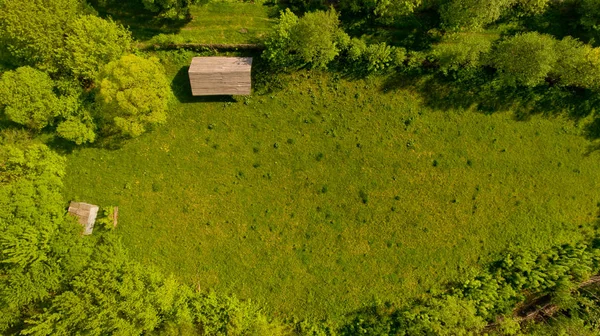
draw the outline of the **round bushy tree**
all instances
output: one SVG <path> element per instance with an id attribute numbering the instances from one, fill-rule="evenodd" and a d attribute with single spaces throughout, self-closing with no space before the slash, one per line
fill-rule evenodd
<path id="1" fill-rule="evenodd" d="M 194 1 L 190 0 L 141 0 L 141 1 L 145 8 L 149 10 L 158 14 L 159 16 L 170 19 L 184 19 L 189 13 L 189 5 Z"/>
<path id="2" fill-rule="evenodd" d="M 26 66 L 4 73 L 0 79 L 0 106 L 9 120 L 26 126 L 31 129 L 39 130 L 51 123 L 55 118 L 61 114 L 63 105 L 53 92 L 54 83 L 48 74 L 30 67 Z"/>
<path id="3" fill-rule="evenodd" d="M 319 11 L 308 13 L 300 19 L 288 9 L 281 13 L 280 22 L 265 43 L 266 48 L 263 57 L 275 65 L 281 66 L 298 65 L 307 65 L 317 68 L 326 67 L 350 42 L 350 38 L 339 26 L 338 13 L 332 9 L 328 11 Z"/>
<path id="4" fill-rule="evenodd" d="M 95 80 L 101 67 L 110 62 L 118 59 L 127 52 L 131 50 L 132 41 L 130 32 L 122 26 L 111 20 L 105 20 L 99 17 L 91 15 L 84 15 L 70 22 L 66 29 L 66 34 L 64 50 L 64 63 L 66 67 L 70 72 L 79 77 L 90 80 Z"/>
<path id="5" fill-rule="evenodd" d="M 262 57 L 272 64 L 279 66 L 286 66 L 294 63 L 295 58 L 293 54 L 294 44 L 292 33 L 298 23 L 298 17 L 288 9 L 280 13 L 280 18 L 278 23 L 267 39 L 265 41 L 265 50 L 262 55 Z"/>
<path id="6" fill-rule="evenodd" d="M 319 11 L 308 13 L 300 19 L 293 32 L 292 38 L 295 42 L 297 52 L 303 62 L 311 64 L 314 67 L 324 67 L 336 57 L 340 51 L 339 41 L 345 33 L 340 29 L 338 14 L 335 10 L 331 9 L 328 11 Z"/>
<path id="7" fill-rule="evenodd" d="M 535 86 L 543 83 L 545 79 L 553 69 L 557 60 L 557 55 L 555 49 L 556 42 L 551 36 L 537 33 L 538 32 L 532 32 L 514 36 L 503 41 L 498 44 L 490 56 L 490 64 L 498 70 L 501 79 L 510 85 L 516 85 Z"/>
<path id="8" fill-rule="evenodd" d="M 57 130 L 57 134 L 61 137 L 67 140 L 75 142 L 78 145 L 88 142 L 94 142 L 96 136 L 94 132 L 94 126 L 93 122 L 89 118 L 86 122 L 82 117 L 72 116 L 58 124 Z"/>
<path id="9" fill-rule="evenodd" d="M 132 54 L 121 57 L 119 60 L 108 63 L 103 72 L 98 96 L 102 112 L 105 118 L 109 119 L 111 127 L 126 136 L 135 137 L 145 132 L 148 126 L 166 122 L 166 114 L 169 101 L 172 96 L 171 88 L 162 68 L 157 59 L 146 59 Z"/>
<path id="10" fill-rule="evenodd" d="M 565 85 L 596 89 L 600 88 L 600 48 L 594 48 L 577 40 L 567 36 L 566 38 L 556 43 L 556 51 L 558 55 L 556 65 L 553 74 L 559 79 L 561 84 Z"/>
<path id="11" fill-rule="evenodd" d="M 423 4 L 421 0 L 339 0 L 339 6 L 342 12 L 348 11 L 354 14 L 371 16 L 372 15 L 380 19 L 391 19 L 412 13 Z"/>

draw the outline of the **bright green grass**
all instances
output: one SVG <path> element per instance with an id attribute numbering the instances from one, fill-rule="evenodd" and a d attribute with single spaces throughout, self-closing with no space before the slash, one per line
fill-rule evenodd
<path id="1" fill-rule="evenodd" d="M 409 89 L 380 93 L 378 82 L 336 80 L 326 75 L 301 73 L 291 76 L 288 89 L 269 95 L 253 95 L 249 100 L 229 103 L 196 98 L 176 106 L 167 125 L 130 142 L 117 150 L 81 148 L 68 155 L 67 197 L 102 205 L 119 205 L 120 213 L 118 230 L 135 259 L 157 265 L 204 289 L 215 289 L 258 301 L 275 313 L 320 316 L 341 314 L 353 311 L 377 298 L 399 300 L 412 297 L 464 274 L 473 267 L 479 267 L 508 246 L 538 248 L 579 238 L 583 227 L 597 216 L 600 195 L 600 167 L 597 154 L 585 155 L 588 143 L 570 121 L 534 117 L 526 122 L 513 121 L 510 113 L 482 114 L 472 111 L 436 111 L 425 108 L 420 97 Z M 180 66 L 171 66 L 173 76 Z"/>
<path id="2" fill-rule="evenodd" d="M 127 24 L 132 31 L 134 36 L 142 45 L 155 43 L 159 37 L 152 39 L 159 34 L 168 34 L 159 39 L 175 43 L 214 44 L 243 44 L 260 43 L 272 28 L 276 20 L 269 17 L 269 13 L 273 11 L 273 7 L 257 3 L 248 3 L 213 1 L 200 5 L 194 5 L 189 8 L 193 19 L 181 27 L 163 26 L 158 28 L 156 23 L 141 19 L 130 18 L 125 16 L 121 17 L 121 22 Z"/>
<path id="3" fill-rule="evenodd" d="M 265 5 L 250 3 L 210 2 L 204 5 L 198 5 L 191 8 L 193 19 L 177 34 L 187 41 L 195 43 L 222 43 L 227 44 L 250 43 L 256 43 L 264 38 L 274 25 L 275 20 L 268 17 L 269 8 Z"/>

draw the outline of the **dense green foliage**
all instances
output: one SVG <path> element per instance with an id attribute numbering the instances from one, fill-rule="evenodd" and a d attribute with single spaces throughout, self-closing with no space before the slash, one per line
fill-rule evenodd
<path id="1" fill-rule="evenodd" d="M 133 137 L 141 135 L 149 126 L 165 123 L 167 108 L 172 95 L 170 85 L 165 76 L 162 68 L 157 59 L 147 59 L 133 55 L 127 55 L 116 61 L 110 63 L 105 67 L 100 85 L 99 99 L 101 103 L 101 108 L 104 116 L 114 123 L 115 128 L 124 135 Z"/>
<path id="2" fill-rule="evenodd" d="M 265 59 L 278 66 L 301 65 L 308 65 L 315 68 L 324 68 L 346 47 L 349 37 L 340 29 L 337 11 L 333 10 L 326 11 L 320 11 L 308 13 L 299 19 L 294 13 L 288 10 L 281 13 L 280 21 L 273 33 L 265 43 L 266 49 L 264 55 Z"/>
<path id="3" fill-rule="evenodd" d="M 534 33 L 528 33 L 513 37 L 501 42 L 496 46 L 496 50 L 491 57 L 491 65 L 495 67 L 498 71 L 501 79 L 509 85 L 517 85 L 534 86 L 542 84 L 553 68 L 557 60 L 557 56 L 554 49 L 554 40 L 551 36 Z"/>
<path id="4" fill-rule="evenodd" d="M 310 12 L 299 18 L 289 9 L 281 13 L 279 22 L 265 42 L 265 50 L 262 55 L 274 67 L 299 67 L 306 66 L 314 68 L 325 68 L 342 53 L 342 62 L 351 63 L 350 68 L 357 72 L 367 73 L 380 72 L 388 68 L 401 65 L 405 59 L 405 49 L 392 47 L 383 42 L 369 45 L 362 40 L 356 38 L 352 39 L 341 29 L 338 14 L 335 10 Z"/>
<path id="5" fill-rule="evenodd" d="M 122 1 L 114 0 L 92 0 L 91 2 L 105 8 L 124 7 L 139 8 L 143 8 L 157 17 L 172 20 L 185 20 L 190 14 L 190 5 L 191 5 L 199 0 L 130 0 L 123 3 Z"/>
<path id="6" fill-rule="evenodd" d="M 164 111 L 166 102 L 151 102 L 152 98 L 141 98 L 132 109 L 116 104 L 119 109 L 109 110 L 110 114 L 92 116 L 89 110 L 102 111 L 89 103 L 94 101 L 88 90 L 99 80 L 99 74 L 107 64 L 116 62 L 133 49 L 130 33 L 123 27 L 111 20 L 107 20 L 88 14 L 92 10 L 79 0 L 50 1 L 40 0 L 25 2 L 11 0 L 0 4 L 0 37 L 7 52 L 5 61 L 16 66 L 29 65 L 38 69 L 26 66 L 4 74 L 0 80 L 0 105 L 8 119 L 38 131 L 49 125 L 54 127 L 58 136 L 79 144 L 93 142 L 96 137 L 95 131 L 97 119 L 114 119 L 120 130 L 127 134 L 140 134 L 144 123 L 161 122 L 165 119 Z M 142 85 L 149 85 L 149 92 L 154 92 L 153 88 L 159 88 L 158 98 L 169 96 L 168 85 L 158 72 L 160 68 L 142 62 L 140 70 L 149 70 L 149 74 L 136 78 L 138 91 L 143 90 Z M 105 102 L 110 101 L 110 89 L 105 89 L 101 99 Z M 140 114 L 135 121 L 119 115 L 123 113 L 127 115 Z M 106 71 L 105 78 L 115 69 L 114 65 Z"/>
<path id="7" fill-rule="evenodd" d="M 486 36 L 482 34 L 459 33 L 445 35 L 440 42 L 432 47 L 431 55 L 437 62 L 439 66 L 439 70 L 445 74 L 447 74 L 452 71 L 467 71 L 479 68 L 482 64 L 482 57 L 491 51 L 492 41 Z"/>
<path id="8" fill-rule="evenodd" d="M 11 56 L 10 62 L 20 65 L 30 65 L 49 72 L 54 73 L 63 70 L 63 55 L 60 51 L 64 48 L 65 32 L 70 21 L 75 20 L 82 11 L 82 3 L 78 0 L 35 0 L 31 1 L 9 0 L 0 3 L 0 39 L 2 47 L 7 49 Z"/>
<path id="9" fill-rule="evenodd" d="M 537 328 L 523 323 L 523 331 L 518 323 L 527 319 L 527 315 L 521 316 L 513 310 L 532 298 L 540 299 L 540 304 L 554 304 L 555 312 L 564 313 L 580 323 L 577 332 L 564 333 L 568 335 L 581 335 L 585 333 L 592 333 L 595 322 L 591 316 L 577 314 L 579 309 L 591 308 L 589 299 L 584 293 L 590 293 L 593 298 L 594 293 L 580 287 L 581 283 L 600 271 L 600 250 L 587 244 L 554 246 L 539 254 L 528 251 L 508 253 L 486 271 L 453 286 L 447 291 L 429 296 L 423 300 L 395 309 L 373 309 L 355 318 L 353 322 L 346 326 L 343 334 L 354 335 L 361 334 L 380 335 L 452 335 L 481 334 L 489 325 L 494 325 L 500 335 L 513 335 Z M 532 313 L 525 310 L 520 313 Z"/>
<path id="10" fill-rule="evenodd" d="M 27 66 L 4 73 L 0 79 L 0 108 L 9 120 L 27 127 L 37 132 L 47 126 L 58 123 L 57 132 L 60 137 L 73 141 L 79 144 L 87 142 L 93 142 L 95 138 L 94 127 L 89 115 L 78 100 L 79 90 L 70 83 L 52 81 L 50 77 L 45 73 Z M 54 92 L 64 93 L 59 96 Z M 66 85 L 72 88 L 61 87 Z"/>
<path id="11" fill-rule="evenodd" d="M 109 62 L 117 60 L 123 55 L 131 50 L 131 43 L 130 33 L 123 27 L 110 20 L 105 20 L 93 15 L 84 15 L 70 22 L 67 27 L 64 51 L 65 65 L 73 75 L 89 80 L 96 80 L 100 69 Z"/>
<path id="12" fill-rule="evenodd" d="M 65 160 L 43 145 L 26 145 L 22 147 L 13 145 L 1 145 L 0 150 L 0 183 L 0 252 L 0 317 L 0 332 L 4 333 L 9 327 L 22 323 L 22 314 L 34 311 L 36 305 L 52 296 L 60 287 L 61 282 L 68 276 L 78 272 L 85 264 L 85 260 L 89 250 L 85 247 L 86 243 L 77 237 L 78 230 L 73 221 L 66 219 L 62 194 L 62 179 L 65 167 Z"/>
<path id="13" fill-rule="evenodd" d="M 0 79 L 0 107 L 6 115 L 8 119 L 16 123 L 24 125 L 33 130 L 40 130 L 54 121 L 54 119 L 62 114 L 69 114 L 65 109 L 67 108 L 54 93 L 54 83 L 50 77 L 45 73 L 30 67 L 21 67 L 16 70 L 4 73 Z"/>

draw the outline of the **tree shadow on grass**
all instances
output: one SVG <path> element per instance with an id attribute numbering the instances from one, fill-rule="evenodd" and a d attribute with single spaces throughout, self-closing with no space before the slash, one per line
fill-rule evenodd
<path id="1" fill-rule="evenodd" d="M 520 21 L 520 26 L 517 31 L 509 32 L 510 33 L 533 31 L 552 35 L 559 39 L 569 36 L 576 38 L 585 43 L 589 43 L 597 46 L 599 42 L 597 32 L 593 30 L 587 30 L 581 25 L 582 13 L 580 10 L 580 4 L 576 1 L 551 1 L 543 14 L 538 15 L 524 16 Z"/>
<path id="2" fill-rule="evenodd" d="M 78 145 L 71 141 L 55 136 L 46 141 L 45 140 L 45 144 L 55 152 L 62 155 L 66 155 L 70 154 L 77 148 L 81 147 L 86 145 Z"/>
<path id="3" fill-rule="evenodd" d="M 507 86 L 493 79 L 493 73 L 477 72 L 470 77 L 461 79 L 453 79 L 438 75 L 431 75 L 425 76 L 405 74 L 390 76 L 383 85 L 382 90 L 388 92 L 403 88 L 415 90 L 419 93 L 428 107 L 442 111 L 458 109 L 467 109 L 472 108 L 477 111 L 486 114 L 511 111 L 515 120 L 524 121 L 528 120 L 534 115 L 543 115 L 548 117 L 565 116 L 572 120 L 577 121 L 594 114 L 600 107 L 600 99 L 590 90 L 567 88 L 550 85 L 531 88 Z M 600 130 L 596 136 L 600 138 Z"/>
<path id="4" fill-rule="evenodd" d="M 150 40 L 153 36 L 160 34 L 176 34 L 187 24 L 193 19 L 189 16 L 184 19 L 169 19 L 156 17 L 156 14 L 144 8 L 141 2 L 137 1 L 110 1 L 105 6 L 98 4 L 98 1 L 89 1 L 101 17 L 105 18 L 109 17 L 126 27 L 130 30 L 134 39 L 140 41 Z"/>

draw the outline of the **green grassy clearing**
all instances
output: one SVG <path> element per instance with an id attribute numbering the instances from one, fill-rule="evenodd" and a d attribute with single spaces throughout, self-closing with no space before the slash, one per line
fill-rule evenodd
<path id="1" fill-rule="evenodd" d="M 468 110 L 437 111 L 426 107 L 421 97 L 410 88 L 381 92 L 382 80 L 347 81 L 331 75 L 301 72 L 289 77 L 287 90 L 230 101 L 224 99 L 186 98 L 174 107 L 167 125 L 128 143 L 118 150 L 79 148 L 69 155 L 65 194 L 70 199 L 120 207 L 119 231 L 136 260 L 154 264 L 204 289 L 215 289 L 258 301 L 276 314 L 294 313 L 300 316 L 337 316 L 357 309 L 375 299 L 407 299 L 456 278 L 492 259 L 495 254 L 510 246 L 539 248 L 576 239 L 597 214 L 600 197 L 600 170 L 597 153 L 586 154 L 588 143 L 581 135 L 583 129 L 566 120 L 535 117 L 525 122 L 516 122 L 510 112 L 487 115 Z M 187 78 L 175 75 L 189 60 L 166 65 L 182 98 L 187 95 Z"/>
<path id="2" fill-rule="evenodd" d="M 264 5 L 255 3 L 210 2 L 203 5 L 197 5 L 192 7 L 191 11 L 193 18 L 190 22 L 183 27 L 177 35 L 188 42 L 195 43 L 222 43 L 229 44 L 256 43 L 263 39 L 275 23 L 275 19 L 269 18 L 269 13 L 272 9 Z"/>
<path id="3" fill-rule="evenodd" d="M 134 38 L 139 42 L 142 47 L 151 42 L 152 38 L 160 34 L 167 34 L 170 40 L 179 43 L 218 44 L 234 44 L 257 43 L 268 33 L 277 20 L 269 17 L 274 8 L 258 3 L 211 1 L 211 2 L 190 6 L 190 12 L 192 17 L 191 21 L 178 21 L 156 20 L 139 8 L 100 8 L 102 15 L 111 17 L 129 28 Z"/>

